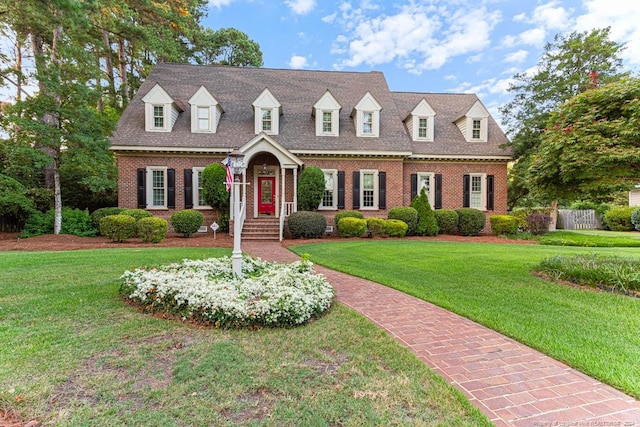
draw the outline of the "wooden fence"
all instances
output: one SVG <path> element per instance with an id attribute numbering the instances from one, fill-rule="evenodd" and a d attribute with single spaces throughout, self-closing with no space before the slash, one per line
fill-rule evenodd
<path id="1" fill-rule="evenodd" d="M 597 229 L 602 228 L 602 225 L 594 210 L 577 210 L 559 209 L 558 214 L 557 229 L 571 230 L 592 229 Z"/>
<path id="2" fill-rule="evenodd" d="M 4 216 L 0 215 L 0 232 L 17 232 L 22 230 L 24 224 L 20 223 L 14 218 L 11 216 Z"/>

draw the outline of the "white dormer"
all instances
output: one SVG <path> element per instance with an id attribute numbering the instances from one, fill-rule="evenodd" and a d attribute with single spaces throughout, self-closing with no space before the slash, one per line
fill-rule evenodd
<path id="1" fill-rule="evenodd" d="M 319 99 L 313 107 L 312 115 L 315 115 L 316 136 L 339 136 L 339 114 L 341 106 L 327 89 L 323 96 Z"/>
<path id="2" fill-rule="evenodd" d="M 194 133 L 215 133 L 220 120 L 221 116 L 224 111 L 218 102 L 203 85 L 202 85 L 188 101 L 191 107 L 191 131 Z"/>
<path id="3" fill-rule="evenodd" d="M 182 107 L 176 103 L 162 87 L 157 82 L 154 86 L 142 99 L 145 104 L 145 130 L 151 132 L 170 132 L 178 117 L 179 113 L 184 111 Z"/>
<path id="4" fill-rule="evenodd" d="M 367 92 L 358 103 L 351 114 L 353 118 L 356 129 L 356 136 L 371 137 L 380 137 L 380 111 L 382 108 L 376 99 L 368 92 Z"/>
<path id="5" fill-rule="evenodd" d="M 253 102 L 255 122 L 255 133 L 258 134 L 262 132 L 271 135 L 277 135 L 279 132 L 279 119 L 281 112 L 281 105 L 268 89 L 265 89 L 257 99 Z"/>
<path id="6" fill-rule="evenodd" d="M 463 134 L 467 142 L 488 142 L 488 121 L 489 113 L 480 101 L 476 101 L 466 114 L 455 122 L 459 129 Z"/>
<path id="7" fill-rule="evenodd" d="M 422 99 L 412 111 L 405 121 L 409 132 L 413 141 L 434 141 L 434 132 L 435 112 L 425 99 Z"/>

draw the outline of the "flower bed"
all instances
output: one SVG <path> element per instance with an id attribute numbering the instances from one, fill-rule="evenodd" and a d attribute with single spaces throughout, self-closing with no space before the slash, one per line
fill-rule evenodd
<path id="1" fill-rule="evenodd" d="M 315 273 L 311 262 L 304 260 L 288 264 L 280 264 L 249 257 L 243 258 L 243 278 L 233 276 L 231 257 L 224 257 L 201 260 L 190 260 L 154 268 L 142 268 L 124 272 L 121 293 L 130 300 L 142 306 L 146 312 L 168 314 L 221 327 L 266 326 L 282 326 L 299 325 L 320 314 L 330 307 L 335 292 L 323 275 Z"/>

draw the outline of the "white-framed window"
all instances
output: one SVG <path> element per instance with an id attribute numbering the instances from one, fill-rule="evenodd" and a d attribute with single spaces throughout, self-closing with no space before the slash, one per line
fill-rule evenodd
<path id="1" fill-rule="evenodd" d="M 325 189 L 322 200 L 318 209 L 321 210 L 337 210 L 337 198 L 338 190 L 337 169 L 323 169 L 325 181 Z"/>
<path id="2" fill-rule="evenodd" d="M 164 113 L 165 109 L 163 105 L 153 105 L 153 128 L 158 129 L 164 129 L 165 125 L 165 117 Z"/>
<path id="3" fill-rule="evenodd" d="M 333 128 L 332 130 L 333 122 L 333 115 L 331 111 L 323 111 L 322 114 L 322 130 L 324 134 L 333 134 Z"/>
<path id="4" fill-rule="evenodd" d="M 197 106 L 197 129 L 200 131 L 207 131 L 211 129 L 211 116 L 210 112 L 211 108 L 209 107 Z"/>
<path id="5" fill-rule="evenodd" d="M 207 205 L 204 199 L 202 188 L 203 186 L 202 175 L 205 168 L 203 167 L 194 167 L 192 170 L 192 179 L 193 205 L 194 209 L 207 209 L 212 208 L 208 205 Z"/>
<path id="6" fill-rule="evenodd" d="M 151 166 L 147 168 L 147 209 L 163 209 L 167 208 L 167 167 L 161 167 Z"/>
<path id="7" fill-rule="evenodd" d="M 428 136 L 428 119 L 423 117 L 419 117 L 421 118 L 418 118 L 418 138 L 421 139 L 426 139 Z"/>
<path id="8" fill-rule="evenodd" d="M 360 170 L 360 183 L 361 187 L 360 198 L 360 209 L 378 209 L 378 194 L 379 190 L 378 179 L 378 170 Z"/>
<path id="9" fill-rule="evenodd" d="M 477 140 L 481 139 L 481 129 L 482 121 L 479 119 L 473 119 L 472 122 L 472 139 Z"/>
<path id="10" fill-rule="evenodd" d="M 271 110 L 262 110 L 261 115 L 262 127 L 262 131 L 269 133 L 272 129 L 272 114 Z"/>
<path id="11" fill-rule="evenodd" d="M 363 120 L 362 121 L 362 131 L 363 135 L 371 135 L 373 132 L 373 112 L 367 111 L 366 111 L 362 113 Z"/>
<path id="12" fill-rule="evenodd" d="M 486 210 L 486 174 L 470 174 L 469 193 L 469 207 L 481 210 Z"/>
<path id="13" fill-rule="evenodd" d="M 435 174 L 428 172 L 418 172 L 418 182 L 417 195 L 419 195 L 423 187 L 428 197 L 428 199 L 431 207 L 434 208 L 435 198 Z"/>

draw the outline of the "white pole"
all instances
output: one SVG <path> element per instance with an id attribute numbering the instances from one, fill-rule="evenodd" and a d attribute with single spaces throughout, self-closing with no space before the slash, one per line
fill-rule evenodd
<path id="1" fill-rule="evenodd" d="M 240 184 L 239 180 L 236 176 L 234 179 L 233 193 L 234 197 L 234 244 L 232 254 L 232 266 L 234 274 L 238 277 L 242 277 L 242 261 L 241 238 L 240 204 Z"/>

